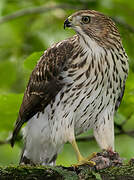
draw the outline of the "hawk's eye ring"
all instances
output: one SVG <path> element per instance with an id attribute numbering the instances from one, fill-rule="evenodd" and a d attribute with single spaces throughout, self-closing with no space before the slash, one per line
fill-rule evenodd
<path id="1" fill-rule="evenodd" d="M 90 17 L 88 16 L 83 16 L 82 18 L 82 22 L 85 24 L 89 23 L 90 21 Z"/>

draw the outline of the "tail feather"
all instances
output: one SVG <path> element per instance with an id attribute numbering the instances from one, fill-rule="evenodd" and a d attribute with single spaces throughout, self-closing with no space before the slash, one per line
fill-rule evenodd
<path id="1" fill-rule="evenodd" d="M 24 123 L 25 122 L 18 117 L 18 119 L 17 119 L 15 127 L 13 131 L 12 136 L 10 140 L 11 147 L 13 147 L 15 143 L 16 138 L 21 128 Z"/>
<path id="2" fill-rule="evenodd" d="M 58 153 L 54 154 L 51 158 L 46 157 L 46 159 L 45 157 L 43 161 L 36 161 L 30 157 L 27 153 L 26 147 L 26 143 L 25 141 L 24 147 L 22 151 L 19 164 L 23 164 L 27 165 L 28 164 L 34 166 L 38 165 L 36 164 L 41 165 L 47 165 L 54 166 L 56 164 L 57 154 Z"/>
<path id="3" fill-rule="evenodd" d="M 54 166 L 56 163 L 57 155 L 56 153 L 48 163 L 48 158 L 45 159 L 47 160 L 43 160 L 45 161 L 38 163 L 40 162 L 36 163 L 35 163 L 30 159 L 24 155 L 24 153 L 25 147 L 22 152 L 19 164 L 23 164 L 27 165 L 28 164 L 34 166 L 38 165 L 36 164 L 43 165 L 47 165 Z"/>
<path id="4" fill-rule="evenodd" d="M 34 166 L 35 165 L 37 164 L 35 164 L 28 158 L 24 155 L 25 147 L 24 147 L 22 151 L 21 157 L 19 163 L 19 164 L 23 164 L 27 165 L 28 164 Z"/>

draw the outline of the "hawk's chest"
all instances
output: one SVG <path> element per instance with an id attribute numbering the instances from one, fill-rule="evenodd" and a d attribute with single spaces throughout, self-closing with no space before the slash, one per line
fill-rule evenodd
<path id="1" fill-rule="evenodd" d="M 90 53 L 91 54 L 85 54 L 82 59 L 79 56 L 68 72 L 68 81 L 70 78 L 70 83 L 66 86 L 65 91 L 65 95 L 63 99 L 64 105 L 65 117 L 71 112 L 73 115 L 73 120 L 75 123 L 77 128 L 76 129 L 82 128 L 87 129 L 93 126 L 93 123 L 97 121 L 107 107 L 111 107 L 111 111 L 114 111 L 114 107 L 120 92 L 121 86 L 122 86 L 121 81 L 123 82 L 124 77 L 122 76 L 118 73 L 116 73 L 115 66 L 114 62 L 112 62 L 112 55 L 109 53 L 107 56 L 102 54 L 98 55 L 94 55 Z M 119 79 L 122 78 L 121 80 Z"/>

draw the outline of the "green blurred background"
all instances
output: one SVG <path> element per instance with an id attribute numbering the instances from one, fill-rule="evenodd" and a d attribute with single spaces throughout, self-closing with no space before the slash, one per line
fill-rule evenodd
<path id="1" fill-rule="evenodd" d="M 19 160 L 22 144 L 20 139 L 12 150 L 9 144 L 2 144 L 2 142 L 10 136 L 15 120 L 16 120 L 19 108 L 28 79 L 31 71 L 42 52 L 54 43 L 74 35 L 74 31 L 69 29 L 65 30 L 63 28 L 63 23 L 67 16 L 79 9 L 94 9 L 102 12 L 115 19 L 117 25 L 121 34 L 124 46 L 129 57 L 130 71 L 126 86 L 125 97 L 124 95 L 123 101 L 115 117 L 115 122 L 119 125 L 116 129 L 116 138 L 115 143 L 116 149 L 126 161 L 132 157 L 134 157 L 134 114 L 133 115 L 134 107 L 134 0 L 56 0 L 52 1 L 42 0 L 0 0 L 0 165 L 4 166 L 11 164 L 17 164 Z M 67 166 L 76 162 L 75 154 L 70 144 L 66 144 L 57 161 L 57 164 L 61 164 Z M 98 146 L 94 140 L 79 142 L 78 144 L 83 155 L 87 156 L 92 152 L 100 150 Z M 92 132 L 88 132 L 81 137 L 88 136 L 92 136 Z M 24 16 L 17 17 L 15 16 L 24 12 Z M 36 10 L 36 13 L 28 14 L 32 12 Z M 9 15 L 8 17 L 4 18 L 2 17 Z M 11 14 L 14 14 L 12 18 Z M 125 131 L 124 133 L 121 128 Z"/>

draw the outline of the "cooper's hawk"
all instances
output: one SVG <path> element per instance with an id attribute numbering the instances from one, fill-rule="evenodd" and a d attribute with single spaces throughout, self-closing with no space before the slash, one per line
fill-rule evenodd
<path id="1" fill-rule="evenodd" d="M 12 147 L 14 145 L 15 139 L 22 125 L 27 122 L 24 135 L 25 145 L 20 162 L 46 165 L 47 164 L 53 165 L 59 152 L 64 144 L 68 141 L 71 143 L 76 153 L 79 164 L 84 163 L 84 159 L 80 153 L 75 140 L 75 136 L 93 128 L 96 140 L 102 149 L 114 151 L 114 122 L 113 120 L 115 111 L 117 110 L 121 101 L 123 94 L 126 80 L 128 73 L 128 58 L 123 47 L 119 33 L 113 21 L 101 13 L 93 10 L 81 10 L 71 15 L 64 23 L 64 27 L 70 27 L 76 31 L 77 35 L 55 44 L 44 52 L 32 73 L 26 89 L 20 109 L 19 114 L 13 133 L 11 143 Z"/>

